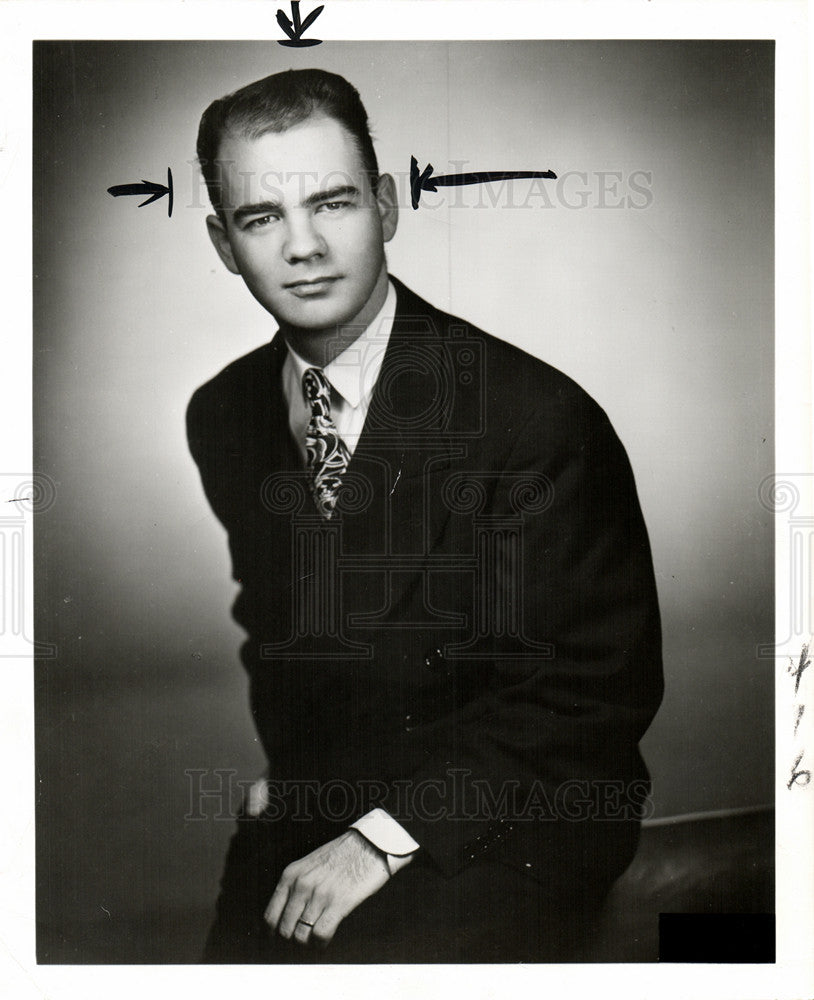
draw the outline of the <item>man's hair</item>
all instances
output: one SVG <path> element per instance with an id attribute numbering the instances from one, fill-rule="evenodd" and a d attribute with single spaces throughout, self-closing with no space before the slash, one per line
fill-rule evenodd
<path id="1" fill-rule="evenodd" d="M 205 111 L 200 122 L 197 143 L 197 156 L 214 210 L 224 219 L 219 167 L 217 158 L 221 142 L 227 132 L 255 139 L 271 132 L 282 132 L 316 114 L 322 114 L 335 120 L 347 130 L 357 147 L 374 193 L 378 182 L 378 164 L 370 133 L 367 113 L 356 89 L 341 76 L 318 69 L 286 71 L 267 76 L 213 102 Z"/>

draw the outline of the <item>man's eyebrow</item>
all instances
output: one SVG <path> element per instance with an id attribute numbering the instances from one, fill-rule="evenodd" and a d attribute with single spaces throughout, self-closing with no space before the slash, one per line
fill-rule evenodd
<path id="1" fill-rule="evenodd" d="M 238 224 L 248 217 L 255 216 L 260 216 L 273 213 L 280 213 L 282 209 L 281 205 L 277 202 L 269 200 L 243 205 L 237 208 L 233 214 L 233 221 Z"/>
<path id="2" fill-rule="evenodd" d="M 303 207 L 310 208 L 322 203 L 332 201 L 344 197 L 354 197 L 359 195 L 359 189 L 352 185 L 342 185 L 331 188 L 314 192 L 304 199 L 302 203 Z M 280 214 L 283 210 L 281 203 L 271 200 L 266 200 L 241 206 L 233 212 L 233 221 L 237 226 L 246 219 L 252 217 L 275 213 Z"/>
<path id="3" fill-rule="evenodd" d="M 329 202 L 344 197 L 351 197 L 359 195 L 359 189 L 352 185 L 341 185 L 326 190 L 314 192 L 304 199 L 303 204 L 304 207 L 312 207 L 317 204 L 325 202 Z"/>

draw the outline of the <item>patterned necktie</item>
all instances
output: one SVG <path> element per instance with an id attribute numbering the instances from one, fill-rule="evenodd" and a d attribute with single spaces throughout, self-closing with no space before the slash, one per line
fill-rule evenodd
<path id="1" fill-rule="evenodd" d="M 350 461 L 350 454 L 331 417 L 330 384 L 321 369 L 309 368 L 303 373 L 302 384 L 305 398 L 311 407 L 311 418 L 306 430 L 307 469 L 311 476 L 311 488 L 317 508 L 324 518 L 330 519 L 334 511 L 342 478 Z"/>

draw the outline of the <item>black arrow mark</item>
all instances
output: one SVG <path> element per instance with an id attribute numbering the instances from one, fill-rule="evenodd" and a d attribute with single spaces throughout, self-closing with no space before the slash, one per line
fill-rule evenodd
<path id="1" fill-rule="evenodd" d="M 411 156 L 410 181 L 412 206 L 414 210 L 418 208 L 422 190 L 436 192 L 438 186 L 454 186 L 465 185 L 512 179 L 528 179 L 533 178 L 556 179 L 557 175 L 552 171 L 486 171 L 432 176 L 433 167 L 430 163 L 423 171 L 419 172 L 416 158 Z"/>
<path id="2" fill-rule="evenodd" d="M 168 194 L 168 217 L 172 216 L 173 202 L 173 185 L 171 169 L 167 168 L 167 186 L 157 183 L 143 180 L 139 183 L 118 185 L 108 188 L 108 193 L 115 197 L 129 195 L 150 196 L 137 207 L 143 207 Z"/>
<path id="3" fill-rule="evenodd" d="M 302 35 L 316 19 L 324 8 L 324 4 L 312 11 L 301 23 L 299 11 L 299 0 L 291 0 L 292 20 L 279 8 L 277 12 L 277 23 L 289 38 L 285 40 L 278 40 L 278 44 L 290 47 L 303 47 L 321 44 L 321 39 L 303 39 Z"/>

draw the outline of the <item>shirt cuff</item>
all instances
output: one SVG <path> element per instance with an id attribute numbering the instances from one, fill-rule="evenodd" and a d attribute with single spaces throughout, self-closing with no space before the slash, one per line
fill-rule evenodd
<path id="1" fill-rule="evenodd" d="M 375 808 L 350 825 L 350 829 L 355 829 L 372 844 L 386 855 L 387 864 L 391 875 L 410 862 L 412 855 L 420 846 L 400 824 L 383 809 Z"/>
<path id="2" fill-rule="evenodd" d="M 266 774 L 251 785 L 245 798 L 244 803 L 245 810 L 249 817 L 254 818 L 258 818 L 269 804 L 268 787 L 268 776 Z"/>

